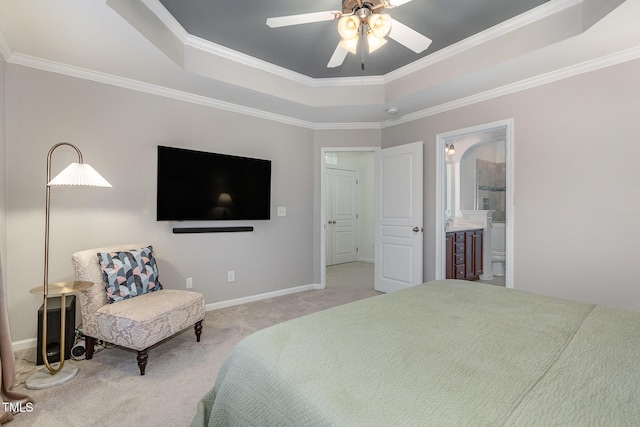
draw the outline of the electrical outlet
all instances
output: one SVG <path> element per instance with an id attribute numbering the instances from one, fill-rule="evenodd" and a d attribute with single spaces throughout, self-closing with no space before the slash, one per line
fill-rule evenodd
<path id="1" fill-rule="evenodd" d="M 235 281 L 235 271 L 228 271 L 227 278 L 228 276 L 228 282 L 232 282 Z"/>
<path id="2" fill-rule="evenodd" d="M 189 289 L 193 288 L 193 279 L 191 277 L 187 277 L 189 278 L 186 278 L 186 288 Z"/>
<path id="3" fill-rule="evenodd" d="M 277 216 L 286 216 L 286 207 L 279 206 L 277 209 Z"/>

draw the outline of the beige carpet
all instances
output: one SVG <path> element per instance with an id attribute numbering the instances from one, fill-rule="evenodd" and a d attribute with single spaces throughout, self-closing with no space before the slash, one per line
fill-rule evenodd
<path id="1" fill-rule="evenodd" d="M 286 320 L 349 302 L 377 295 L 373 288 L 373 264 L 351 263 L 347 265 L 335 266 L 327 268 L 327 289 L 308 291 L 208 312 L 205 319 L 201 342 L 197 343 L 192 328 L 150 349 L 146 375 L 140 377 L 136 359 L 136 352 L 116 347 L 104 349 L 88 361 L 66 361 L 79 367 L 79 373 L 74 379 L 60 386 L 43 390 L 25 390 L 24 381 L 36 369 L 35 364 L 35 349 L 25 350 L 17 353 L 18 385 L 13 390 L 27 393 L 35 400 L 33 412 L 18 414 L 9 426 L 44 426 L 48 427 L 91 426 L 189 426 L 199 400 L 213 385 L 217 372 L 225 356 L 238 341 L 253 332 Z"/>

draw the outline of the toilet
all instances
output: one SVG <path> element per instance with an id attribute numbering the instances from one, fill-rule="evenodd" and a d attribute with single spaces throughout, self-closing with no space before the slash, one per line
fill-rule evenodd
<path id="1" fill-rule="evenodd" d="M 491 232 L 491 248 L 492 270 L 492 275 L 501 277 L 505 275 L 505 262 L 506 258 L 505 245 L 505 223 L 494 223 Z"/>

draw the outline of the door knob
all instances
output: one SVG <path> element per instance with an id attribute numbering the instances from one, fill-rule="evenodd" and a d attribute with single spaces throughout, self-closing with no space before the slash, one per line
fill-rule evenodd
<path id="1" fill-rule="evenodd" d="M 422 231 L 422 229 L 418 227 L 414 227 L 413 230 L 413 232 L 417 232 L 415 233 Z"/>

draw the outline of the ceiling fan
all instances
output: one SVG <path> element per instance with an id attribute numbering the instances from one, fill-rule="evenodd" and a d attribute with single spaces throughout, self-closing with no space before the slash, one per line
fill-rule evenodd
<path id="1" fill-rule="evenodd" d="M 327 65 L 328 68 L 334 68 L 342 65 L 348 53 L 357 53 L 358 42 L 366 38 L 369 54 L 386 43 L 387 36 L 417 53 L 421 52 L 428 48 L 432 41 L 424 35 L 393 19 L 387 14 L 380 13 L 385 9 L 389 9 L 407 3 L 412 0 L 342 0 L 342 11 L 327 11 L 268 18 L 266 23 L 269 27 L 275 28 L 323 21 L 338 20 L 338 32 L 342 38 Z M 364 45 L 360 50 L 364 57 Z M 361 67 L 364 69 L 364 58 Z"/>

